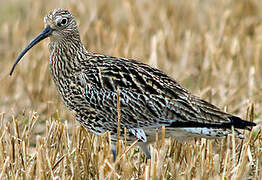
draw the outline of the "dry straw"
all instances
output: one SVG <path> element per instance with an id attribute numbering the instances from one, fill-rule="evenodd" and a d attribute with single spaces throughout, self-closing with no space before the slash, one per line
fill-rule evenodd
<path id="1" fill-rule="evenodd" d="M 164 129 L 158 135 L 158 141 L 153 146 L 151 160 L 145 162 L 145 157 L 135 145 L 127 146 L 125 142 L 118 141 L 118 147 L 117 159 L 113 163 L 110 147 L 110 134 L 99 137 L 89 133 L 77 124 L 72 116 L 61 103 L 49 74 L 48 63 L 48 50 L 46 42 L 40 44 L 26 56 L 27 60 L 23 61 L 12 78 L 8 77 L 8 70 L 19 51 L 36 35 L 40 32 L 43 26 L 42 18 L 48 10 L 58 7 L 64 7 L 72 10 L 74 15 L 78 18 L 80 32 L 86 47 L 91 51 L 117 56 L 138 59 L 157 67 L 176 79 L 193 93 L 221 107 L 227 107 L 228 111 L 251 121 L 261 123 L 262 103 L 262 63 L 261 59 L 262 29 L 261 23 L 262 11 L 262 4 L 259 0 L 241 1 L 199 1 L 179 0 L 133 1 L 101 0 L 96 2 L 92 1 L 65 1 L 45 3 L 38 1 L 34 1 L 25 4 L 17 0 L 10 2 L 0 3 L 0 37 L 1 41 L 0 52 L 1 56 L 0 67 L 3 67 L 0 72 L 0 179 L 159 179 L 261 179 L 262 159 L 262 136 L 259 125 L 250 132 L 245 132 L 245 139 L 240 140 L 231 136 L 221 140 L 215 140 L 197 139 L 192 141 L 184 142 L 163 139 Z M 124 134 L 118 134 L 125 137 L 126 129 Z"/>

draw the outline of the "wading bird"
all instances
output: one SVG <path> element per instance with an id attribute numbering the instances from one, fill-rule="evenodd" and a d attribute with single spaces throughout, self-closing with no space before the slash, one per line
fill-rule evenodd
<path id="1" fill-rule="evenodd" d="M 75 20 L 70 11 L 63 9 L 55 9 L 46 15 L 44 19 L 45 28 L 18 56 L 10 72 L 11 76 L 16 65 L 29 49 L 45 38 L 50 37 L 49 49 L 50 55 L 50 71 L 59 93 L 64 103 L 69 109 L 75 113 L 77 121 L 88 130 L 100 136 L 107 131 L 110 132 L 112 141 L 116 143 L 117 135 L 118 120 L 117 101 L 117 89 L 119 89 L 119 95 L 121 111 L 121 126 L 120 130 L 123 135 L 125 127 L 127 130 L 127 142 L 130 143 L 138 139 L 138 144 L 145 153 L 147 158 L 150 158 L 149 145 L 155 141 L 156 131 L 164 125 L 166 130 L 166 137 L 171 137 L 179 139 L 188 139 L 196 137 L 205 138 L 217 138 L 224 137 L 230 133 L 232 126 L 234 126 L 237 137 L 242 137 L 242 133 L 236 129 L 248 129 L 248 126 L 255 126 L 255 123 L 246 121 L 236 116 L 226 113 L 215 106 L 191 94 L 173 79 L 159 70 L 150 66 L 132 59 L 120 58 L 92 53 L 86 50 L 80 39 L 78 28 Z"/>

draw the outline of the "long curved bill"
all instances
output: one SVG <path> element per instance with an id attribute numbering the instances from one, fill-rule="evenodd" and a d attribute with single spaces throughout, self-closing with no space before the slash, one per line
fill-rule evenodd
<path id="1" fill-rule="evenodd" d="M 9 76 L 11 76 L 16 66 L 21 59 L 31 48 L 42 40 L 48 37 L 52 32 L 53 31 L 51 27 L 48 25 L 36 38 L 32 40 L 28 46 L 20 53 L 12 67 L 9 74 L 11 75 Z"/>

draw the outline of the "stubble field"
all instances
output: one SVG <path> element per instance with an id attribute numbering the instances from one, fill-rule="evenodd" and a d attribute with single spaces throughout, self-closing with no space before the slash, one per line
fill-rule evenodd
<path id="1" fill-rule="evenodd" d="M 25 0 L 26 1 L 12 0 L 8 1 L 0 1 L 0 111 L 0 179 L 136 179 L 262 179 L 262 134 L 260 129 L 262 110 L 262 4 L 260 0 L 235 0 L 231 1 L 223 0 L 218 1 L 212 0 L 154 0 L 130 0 L 122 1 L 118 0 L 80 1 L 73 0 L 52 2 Z M 89 51 L 120 57 L 136 59 L 160 69 L 172 77 L 194 94 L 216 105 L 222 109 L 258 124 L 251 132 L 246 131 L 244 140 L 235 139 L 233 135 L 221 140 L 198 139 L 186 142 L 158 139 L 152 150 L 152 159 L 146 162 L 144 155 L 136 146 L 131 147 L 125 146 L 125 142 L 121 143 L 117 159 L 113 163 L 108 134 L 102 137 L 98 137 L 86 131 L 75 121 L 73 116 L 62 103 L 49 73 L 49 62 L 48 39 L 31 49 L 17 67 L 13 75 L 9 77 L 9 71 L 18 54 L 43 28 L 43 17 L 51 10 L 59 7 L 70 9 L 77 20 L 82 41 Z"/>

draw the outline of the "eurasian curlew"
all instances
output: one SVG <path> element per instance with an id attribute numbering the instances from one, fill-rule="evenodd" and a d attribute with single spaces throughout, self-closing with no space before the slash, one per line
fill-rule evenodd
<path id="1" fill-rule="evenodd" d="M 179 139 L 186 139 L 194 137 L 213 138 L 223 137 L 230 133 L 232 125 L 236 130 L 237 137 L 242 137 L 241 132 L 236 129 L 248 129 L 248 126 L 255 126 L 255 123 L 246 121 L 240 118 L 222 111 L 215 106 L 191 94 L 173 79 L 157 69 L 132 59 L 120 58 L 92 53 L 87 51 L 81 42 L 76 22 L 70 11 L 63 9 L 55 9 L 46 15 L 44 19 L 45 25 L 45 29 L 20 53 L 13 66 L 10 72 L 11 76 L 16 65 L 29 49 L 42 40 L 48 37 L 50 38 L 49 48 L 50 54 L 50 70 L 54 81 L 64 103 L 70 110 L 75 112 L 77 121 L 88 130 L 99 135 L 109 131 L 113 142 L 117 139 L 117 119 L 118 114 L 117 109 L 117 89 L 119 89 L 119 93 L 121 109 L 121 133 L 127 127 L 127 141 L 130 143 L 139 138 L 138 144 L 142 149 L 149 159 L 150 155 L 148 145 L 155 141 L 156 130 L 164 126 L 166 130 L 166 137 L 171 137 Z"/>

